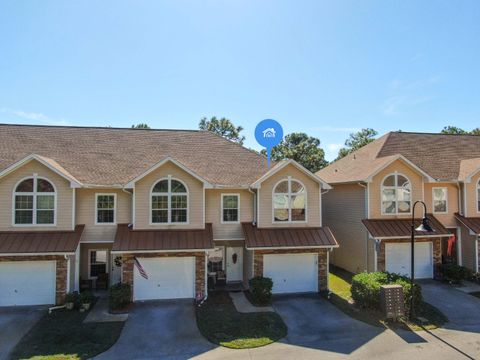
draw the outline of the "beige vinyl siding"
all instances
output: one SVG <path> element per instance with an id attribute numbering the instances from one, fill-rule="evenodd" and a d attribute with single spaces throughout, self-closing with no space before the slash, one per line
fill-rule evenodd
<path id="1" fill-rule="evenodd" d="M 480 212 L 478 211 L 477 204 L 477 186 L 480 176 L 480 172 L 477 173 L 477 174 L 472 177 L 471 182 L 465 184 L 466 193 L 467 211 L 467 215 L 465 216 L 472 217 L 480 217 Z"/>
<path id="2" fill-rule="evenodd" d="M 70 182 L 57 174 L 36 160 L 32 160 L 6 176 L 0 180 L 0 217 L 0 230 L 5 231 L 38 231 L 59 230 L 72 230 L 72 209 L 73 189 L 70 188 Z M 46 178 L 55 186 L 57 194 L 56 197 L 56 225 L 28 226 L 12 226 L 12 204 L 14 188 L 21 179 L 32 176 L 36 174 L 40 177 Z"/>
<path id="3" fill-rule="evenodd" d="M 458 189 L 456 184 L 448 183 L 425 183 L 424 186 L 425 191 L 424 192 L 425 202 L 427 206 L 427 211 L 435 216 L 444 226 L 449 227 L 456 227 L 457 223 L 454 214 L 459 211 L 458 206 Z M 433 213 L 433 198 L 432 200 L 433 193 L 432 189 L 437 187 L 442 188 L 447 188 L 447 194 L 448 198 L 447 205 L 447 214 L 437 213 Z M 417 210 L 419 215 L 421 216 L 423 210 Z"/>
<path id="4" fill-rule="evenodd" d="M 363 271 L 367 269 L 366 250 L 367 252 L 367 232 L 361 221 L 362 219 L 366 218 L 366 189 L 357 184 L 347 184 L 343 185 L 337 184 L 334 188 L 323 195 L 323 225 L 330 227 L 339 244 L 339 248 L 333 250 L 330 254 L 330 262 L 335 265 L 355 273 Z"/>
<path id="5" fill-rule="evenodd" d="M 169 161 L 137 182 L 135 185 L 135 229 L 169 229 L 204 228 L 203 213 L 204 215 L 203 192 L 203 183 Z M 155 183 L 163 178 L 167 178 L 169 175 L 184 182 L 188 189 L 188 224 L 156 224 L 150 225 L 151 218 L 150 203 L 151 190 Z"/>
<path id="6" fill-rule="evenodd" d="M 397 160 L 375 175 L 372 181 L 369 185 L 370 201 L 370 218 L 384 218 L 388 219 L 409 217 L 412 214 L 392 215 L 382 215 L 381 194 L 381 188 L 384 178 L 388 175 L 397 172 L 405 176 L 410 180 L 412 192 L 411 207 L 416 200 L 423 200 L 423 185 L 422 176 L 401 160 Z"/>
<path id="7" fill-rule="evenodd" d="M 241 222 L 253 222 L 253 195 L 247 190 L 242 189 L 238 190 L 232 189 L 226 190 L 208 189 L 205 196 L 206 208 L 206 223 L 212 223 L 213 233 L 213 239 L 243 239 L 244 237 Z M 221 207 L 222 209 L 221 200 L 222 194 L 239 194 L 240 198 L 240 223 L 221 223 Z"/>
<path id="8" fill-rule="evenodd" d="M 467 267 L 473 271 L 475 271 L 475 246 L 476 236 L 470 234 L 469 230 L 465 226 L 461 226 L 461 236 L 462 256 L 462 260 L 463 266 Z"/>
<path id="9" fill-rule="evenodd" d="M 76 189 L 76 220 L 77 224 L 85 224 L 85 228 L 82 237 L 82 242 L 110 241 L 114 241 L 117 225 L 109 224 L 103 224 L 95 225 L 96 194 L 116 194 L 116 224 L 132 223 L 132 217 L 131 213 L 132 205 L 132 195 L 126 193 L 118 189 Z"/>
<path id="10" fill-rule="evenodd" d="M 290 164 L 285 167 L 270 177 L 261 184 L 261 187 L 258 191 L 258 202 L 259 206 L 258 217 L 258 227 L 299 227 L 312 226 L 317 227 L 321 225 L 320 212 L 320 184 L 318 183 L 294 166 Z M 305 185 L 307 192 L 307 215 L 306 222 L 273 222 L 273 212 L 272 195 L 273 187 L 281 180 L 287 180 L 289 176 L 300 181 Z"/>

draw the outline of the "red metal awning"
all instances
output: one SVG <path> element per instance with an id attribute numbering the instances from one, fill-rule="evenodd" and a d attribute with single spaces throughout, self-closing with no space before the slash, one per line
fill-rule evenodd
<path id="1" fill-rule="evenodd" d="M 362 222 L 372 237 L 377 239 L 402 238 L 409 238 L 411 235 L 411 219 L 407 218 L 400 219 L 364 219 Z M 422 237 L 450 237 L 451 233 L 432 215 L 428 214 L 428 218 L 430 222 L 433 232 L 425 232 L 415 231 L 415 236 Z M 421 223 L 423 219 L 414 219 L 414 227 L 417 228 Z"/>
<path id="2" fill-rule="evenodd" d="M 464 225 L 470 230 L 474 233 L 478 235 L 480 234 L 480 217 L 463 217 L 465 216 L 458 214 L 460 213 L 456 213 L 455 216 L 459 222 L 460 222 Z"/>
<path id="3" fill-rule="evenodd" d="M 167 230 L 133 230 L 126 224 L 118 224 L 112 251 L 117 252 L 164 251 L 179 251 L 208 250 L 214 248 L 212 224 L 205 224 L 205 229 L 189 229 Z"/>
<path id="4" fill-rule="evenodd" d="M 313 227 L 291 228 L 259 228 L 249 223 L 241 223 L 245 237 L 245 242 L 247 249 L 302 248 L 329 248 L 338 247 L 337 241 L 328 227 Z"/>
<path id="5" fill-rule="evenodd" d="M 66 254 L 73 254 L 76 250 L 83 232 L 85 225 L 77 225 L 74 231 L 4 231 L 0 232 L 0 255 L 10 254 L 15 255 L 23 254 L 28 255 L 58 253 L 59 255 Z"/>

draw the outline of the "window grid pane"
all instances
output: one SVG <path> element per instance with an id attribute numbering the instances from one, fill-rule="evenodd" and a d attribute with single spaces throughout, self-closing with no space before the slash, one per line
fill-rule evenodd
<path id="1" fill-rule="evenodd" d="M 97 198 L 97 208 L 100 209 L 114 209 L 115 207 L 115 196 L 113 195 L 99 195 Z"/>
<path id="2" fill-rule="evenodd" d="M 43 179 L 37 179 L 37 192 L 44 192 L 51 193 L 55 192 L 53 185 L 48 181 Z"/>
<path id="3" fill-rule="evenodd" d="M 97 223 L 114 223 L 114 210 L 98 210 L 97 213 Z"/>
<path id="4" fill-rule="evenodd" d="M 33 210 L 16 210 L 15 213 L 15 224 L 32 224 L 33 222 Z"/>
<path id="5" fill-rule="evenodd" d="M 37 210 L 53 210 L 55 201 L 53 200 L 55 199 L 53 195 L 37 195 Z"/>
<path id="6" fill-rule="evenodd" d="M 15 191 L 18 192 L 33 192 L 33 179 L 31 178 L 32 179 L 27 179 L 21 182 L 17 187 Z"/>
<path id="7" fill-rule="evenodd" d="M 164 209 L 166 210 L 152 210 L 152 223 L 168 223 L 168 210 Z"/>
<path id="8" fill-rule="evenodd" d="M 37 224 L 54 224 L 54 211 L 52 210 L 37 210 Z"/>

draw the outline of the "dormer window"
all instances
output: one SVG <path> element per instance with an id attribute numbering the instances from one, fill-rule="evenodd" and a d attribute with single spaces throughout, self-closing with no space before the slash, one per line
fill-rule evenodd
<path id="1" fill-rule="evenodd" d="M 304 185 L 300 181 L 289 178 L 289 179 L 280 181 L 274 188 L 273 193 L 273 222 L 302 222 L 306 221 L 306 190 Z"/>
<path id="2" fill-rule="evenodd" d="M 396 173 L 388 176 L 383 180 L 381 192 L 382 214 L 394 215 L 397 214 L 407 214 L 411 212 L 411 184 L 408 178 L 401 174 Z"/>
<path id="3" fill-rule="evenodd" d="M 14 225 L 55 225 L 56 192 L 52 183 L 46 179 L 34 176 L 34 177 L 23 179 L 16 187 L 14 193 Z"/>
<path id="4" fill-rule="evenodd" d="M 169 224 L 188 223 L 188 191 L 186 185 L 179 180 L 170 178 L 166 179 L 163 179 L 157 182 L 152 189 L 151 196 L 151 224 Z"/>

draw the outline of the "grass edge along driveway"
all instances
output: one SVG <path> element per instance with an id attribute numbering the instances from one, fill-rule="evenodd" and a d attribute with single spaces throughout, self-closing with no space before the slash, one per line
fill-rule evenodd
<path id="1" fill-rule="evenodd" d="M 242 313 L 237 312 L 233 303 L 227 292 L 213 292 L 201 306 L 196 308 L 197 325 L 203 336 L 212 343 L 225 347 L 235 349 L 245 349 L 263 346 L 270 344 L 279 340 L 287 335 L 287 327 L 280 316 L 276 312 Z"/>
<path id="2" fill-rule="evenodd" d="M 109 349 L 117 340 L 120 335 L 125 322 L 82 323 L 89 312 L 80 313 L 78 310 L 69 311 L 64 309 L 58 310 L 46 315 L 38 321 L 36 325 L 25 335 L 12 351 L 10 355 L 12 359 L 59 360 L 69 360 L 88 359 Z"/>
<path id="3" fill-rule="evenodd" d="M 329 301 L 338 308 L 353 318 L 378 327 L 395 328 L 401 328 L 413 331 L 430 330 L 440 327 L 445 323 L 448 322 L 448 318 L 438 309 L 432 305 L 425 302 L 422 303 L 422 307 L 417 312 L 417 316 L 425 318 L 428 322 L 424 323 L 416 322 L 411 322 L 407 320 L 401 320 L 396 323 L 384 320 L 382 312 L 369 309 L 359 309 L 353 303 L 351 295 L 351 282 L 353 274 L 343 269 L 332 266 L 330 266 L 329 283 L 331 293 Z"/>

